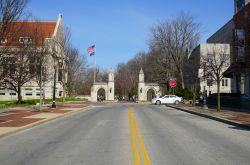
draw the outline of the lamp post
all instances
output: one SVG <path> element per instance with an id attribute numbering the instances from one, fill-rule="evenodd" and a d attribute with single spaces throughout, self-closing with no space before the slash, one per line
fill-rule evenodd
<path id="1" fill-rule="evenodd" d="M 57 70 L 55 65 L 54 68 L 54 80 L 53 93 L 52 105 L 51 108 L 56 108 L 56 80 Z"/>
<path id="2" fill-rule="evenodd" d="M 207 105 L 206 101 L 207 103 L 207 90 L 205 89 L 205 85 L 204 87 L 203 98 L 204 98 L 203 101 L 203 109 L 208 109 Z"/>
<path id="3" fill-rule="evenodd" d="M 204 83 L 203 96 L 203 109 L 208 109 L 207 105 L 206 101 L 207 103 L 207 96 L 206 83 L 206 76 L 205 71 L 205 67 L 204 65 L 203 73 L 204 79 Z"/>

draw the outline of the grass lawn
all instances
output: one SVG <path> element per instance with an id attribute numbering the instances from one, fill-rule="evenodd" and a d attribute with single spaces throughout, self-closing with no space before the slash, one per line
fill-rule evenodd
<path id="1" fill-rule="evenodd" d="M 33 99 L 31 100 L 22 100 L 24 101 L 20 104 L 16 104 L 17 100 L 0 101 L 0 109 L 4 108 L 19 107 L 33 105 L 35 105 L 41 101 L 38 99 Z M 78 98 L 72 97 L 66 97 L 65 100 L 65 102 L 76 101 L 88 101 L 85 99 Z M 47 104 L 52 103 L 52 99 L 45 99 L 45 104 Z M 63 98 L 56 98 L 56 102 L 63 102 Z"/>

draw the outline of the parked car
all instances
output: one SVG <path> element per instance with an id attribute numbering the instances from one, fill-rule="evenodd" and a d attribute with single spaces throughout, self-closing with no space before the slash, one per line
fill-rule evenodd
<path id="1" fill-rule="evenodd" d="M 181 97 L 179 97 L 175 95 L 167 95 L 163 96 L 152 99 L 152 104 L 158 104 L 156 105 L 165 104 L 178 104 L 182 102 L 183 102 L 183 98 Z"/>

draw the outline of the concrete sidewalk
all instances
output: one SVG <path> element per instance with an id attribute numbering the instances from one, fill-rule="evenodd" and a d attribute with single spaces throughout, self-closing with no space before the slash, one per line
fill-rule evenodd
<path id="1" fill-rule="evenodd" d="M 71 114 L 80 111 L 87 110 L 90 104 L 88 103 L 74 103 L 70 102 L 72 103 L 65 103 L 64 105 L 60 104 L 57 104 L 57 108 L 56 109 L 52 109 L 51 110 L 50 105 L 45 105 L 42 107 L 42 111 L 36 111 L 33 109 L 29 107 L 17 107 L 8 109 L 8 111 L 1 113 L 0 114 L 0 137 L 1 137 L 29 128 L 46 122 L 51 120 Z"/>
<path id="2" fill-rule="evenodd" d="M 245 112 L 241 112 L 233 111 L 229 109 L 224 109 L 218 112 L 217 111 L 215 108 L 203 109 L 199 106 L 196 106 L 192 107 L 191 105 L 187 104 L 179 104 L 177 105 L 166 105 L 169 107 L 184 111 L 189 113 L 197 115 L 211 119 L 228 124 L 238 127 L 250 130 L 250 113 Z"/>

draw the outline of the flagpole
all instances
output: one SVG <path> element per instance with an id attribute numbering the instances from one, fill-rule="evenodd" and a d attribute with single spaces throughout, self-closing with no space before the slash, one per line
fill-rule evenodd
<path id="1" fill-rule="evenodd" d="M 94 84 L 96 81 L 96 45 L 95 43 L 95 48 L 94 61 Z"/>

